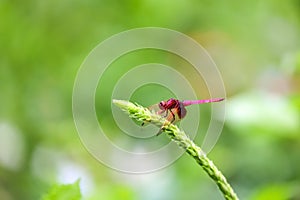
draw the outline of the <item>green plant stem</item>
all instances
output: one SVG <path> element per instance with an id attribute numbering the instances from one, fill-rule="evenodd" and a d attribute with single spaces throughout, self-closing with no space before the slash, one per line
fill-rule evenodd
<path id="1" fill-rule="evenodd" d="M 162 127 L 162 131 L 164 132 L 175 142 L 182 148 L 191 156 L 196 160 L 196 161 L 204 170 L 215 182 L 224 196 L 228 200 L 239 200 L 236 194 L 230 185 L 227 181 L 225 177 L 218 169 L 214 164 L 206 155 L 199 146 L 196 145 L 192 140 L 188 138 L 186 134 L 175 125 L 170 123 L 160 116 L 137 104 L 122 100 L 113 100 L 114 105 L 115 104 L 127 113 L 130 117 L 142 122 L 149 122 L 158 126 L 158 127 Z"/>

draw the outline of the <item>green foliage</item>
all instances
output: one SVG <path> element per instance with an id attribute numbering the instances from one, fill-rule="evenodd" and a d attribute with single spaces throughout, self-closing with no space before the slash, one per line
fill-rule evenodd
<path id="1" fill-rule="evenodd" d="M 81 200 L 81 196 L 79 184 L 80 181 L 79 180 L 72 184 L 54 185 L 49 191 L 42 199 L 43 200 Z"/>
<path id="2" fill-rule="evenodd" d="M 104 195 L 102 199 L 122 199 L 123 192 L 118 192 L 117 183 L 124 187 L 120 191 L 128 192 L 138 199 L 150 199 L 154 191 L 158 195 L 167 194 L 165 199 L 220 199 L 214 185 L 208 181 L 197 171 L 198 166 L 185 155 L 167 170 L 172 176 L 164 176 L 165 186 L 153 191 L 154 182 L 136 181 L 141 188 L 136 188 L 135 181 L 128 181 L 111 174 L 111 170 L 94 161 L 80 142 L 73 122 L 71 101 L 73 84 L 78 69 L 86 56 L 98 43 L 119 32 L 137 27 L 157 26 L 174 29 L 188 35 L 205 47 L 217 64 L 225 84 L 227 92 L 226 112 L 237 111 L 239 115 L 234 118 L 227 116 L 222 134 L 217 144 L 209 155 L 226 175 L 242 199 L 248 199 L 256 194 L 262 199 L 270 196 L 261 193 L 266 186 L 276 183 L 280 186 L 290 188 L 292 183 L 300 186 L 300 128 L 299 124 L 300 112 L 300 0 L 244 1 L 231 0 L 227 1 L 187 1 L 183 0 L 149 1 L 79 0 L 23 1 L 0 0 L 0 135 L 0 141 L 5 145 L 0 145 L 0 200 L 23 199 L 36 199 L 64 173 L 63 167 L 66 159 L 82 167 L 95 180 L 91 185 L 98 190 L 91 194 L 98 200 L 100 195 Z M 200 98 L 206 96 L 206 85 L 194 77 L 192 67 L 176 56 L 152 50 L 143 50 L 124 55 L 112 63 L 99 82 L 95 100 L 95 105 L 101 126 L 108 127 L 108 137 L 112 135 L 122 144 L 136 145 L 135 141 L 128 137 L 119 137 L 127 134 L 118 132 L 111 114 L 111 94 L 118 79 L 134 66 L 146 63 L 160 63 L 173 67 L 185 76 L 195 88 Z M 146 85 L 132 94 L 129 100 L 148 105 L 168 98 L 169 93 L 156 86 L 154 92 Z M 270 92 L 278 96 L 283 104 L 291 106 L 297 117 L 288 110 L 278 107 L 271 99 L 265 104 L 261 104 L 262 98 L 257 95 L 235 101 L 240 94 L 248 94 L 253 91 L 259 92 L 264 96 Z M 211 118 L 201 106 L 200 130 L 194 142 L 201 145 Z M 38 153 L 40 149 L 46 149 L 56 156 L 50 157 Z M 275 189 L 265 193 L 289 193 L 293 190 Z M 297 122 L 296 126 L 286 122 L 281 119 L 290 119 Z M 154 142 L 164 140 L 168 142 L 168 138 L 161 137 Z M 165 74 L 161 74 L 164 79 L 173 78 Z M 52 167 L 44 167 L 48 163 L 53 163 Z M 84 180 L 85 176 L 76 175 Z M 57 155 L 64 156 L 58 160 Z M 107 152 L 108 156 L 114 152 Z"/>
<path id="3" fill-rule="evenodd" d="M 265 187 L 260 191 L 253 197 L 253 200 L 264 200 L 268 199 L 277 200 L 284 200 L 289 199 L 290 193 L 289 188 L 284 185 L 269 185 Z"/>

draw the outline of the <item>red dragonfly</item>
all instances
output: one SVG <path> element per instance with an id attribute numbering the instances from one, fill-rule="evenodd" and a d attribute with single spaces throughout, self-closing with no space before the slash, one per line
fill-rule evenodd
<path id="1" fill-rule="evenodd" d="M 147 108 L 151 111 L 155 111 L 157 115 L 158 114 L 164 117 L 168 122 L 173 123 L 174 123 L 182 119 L 186 116 L 187 111 L 184 107 L 195 104 L 199 104 L 215 102 L 219 102 L 224 100 L 224 98 L 205 99 L 201 100 L 186 100 L 182 101 L 172 98 L 166 101 L 162 101 L 158 104 L 153 105 Z M 157 135 L 158 135 L 162 132 L 162 128 L 161 128 Z M 143 121 L 142 126 L 146 123 L 144 122 Z"/>

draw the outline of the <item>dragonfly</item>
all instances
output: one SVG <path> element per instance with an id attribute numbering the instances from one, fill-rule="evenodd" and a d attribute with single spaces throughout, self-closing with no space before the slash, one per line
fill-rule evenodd
<path id="1" fill-rule="evenodd" d="M 181 101 L 177 99 L 172 98 L 168 99 L 169 100 L 159 102 L 159 103 L 148 107 L 148 109 L 165 118 L 166 119 L 166 123 L 175 123 L 179 121 L 185 117 L 187 113 L 187 111 L 185 107 L 188 106 L 198 104 L 217 102 L 223 101 L 226 98 L 214 98 L 210 99 L 192 100 L 185 100 Z M 158 135 L 162 133 L 162 128 L 167 124 L 164 124 L 160 129 L 158 133 L 156 134 Z M 143 126 L 147 123 L 143 121 L 142 126 Z"/>

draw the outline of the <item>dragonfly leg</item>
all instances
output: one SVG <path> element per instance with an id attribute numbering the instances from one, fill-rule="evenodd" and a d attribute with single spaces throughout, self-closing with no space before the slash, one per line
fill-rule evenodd
<path id="1" fill-rule="evenodd" d="M 167 122 L 165 122 L 163 126 L 162 126 L 157 134 L 156 133 L 157 136 L 161 134 L 163 130 L 163 127 L 166 126 L 167 123 L 173 123 L 175 120 L 175 115 L 172 110 L 170 110 L 168 110 L 170 109 L 166 110 L 167 115 L 168 113 L 168 111 L 170 111 L 171 115 L 172 113 L 171 118 L 172 116 L 171 122 L 169 118 L 170 118 L 170 117 L 167 118 Z M 166 114 L 165 118 L 167 116 Z"/>
<path id="2" fill-rule="evenodd" d="M 170 123 L 173 123 L 175 120 L 175 115 L 171 109 L 170 111 L 172 115 L 172 119 Z"/>
<path id="3" fill-rule="evenodd" d="M 162 128 L 160 128 L 158 133 L 155 135 L 157 136 L 161 134 L 162 132 Z"/>
<path id="4" fill-rule="evenodd" d="M 168 113 L 169 110 L 166 110 L 166 113 L 164 117 L 165 119 L 167 117 Z"/>

